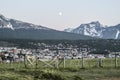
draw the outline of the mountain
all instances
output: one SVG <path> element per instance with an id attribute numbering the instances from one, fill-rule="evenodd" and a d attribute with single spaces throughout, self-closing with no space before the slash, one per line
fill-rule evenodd
<path id="1" fill-rule="evenodd" d="M 108 27 L 101 33 L 103 34 L 102 38 L 109 39 L 120 39 L 120 24 L 117 25 Z"/>
<path id="2" fill-rule="evenodd" d="M 57 40 L 65 39 L 69 40 L 84 39 L 92 39 L 92 37 L 84 36 L 85 35 L 80 35 L 72 33 L 65 32 L 61 31 L 59 31 L 45 27 L 38 25 L 34 25 L 34 24 L 21 21 L 13 19 L 11 19 L 7 18 L 2 15 L 0 15 L 0 39 L 34 39 L 38 40 L 51 39 L 59 39 Z"/>
<path id="3" fill-rule="evenodd" d="M 100 22 L 96 21 L 93 22 L 85 24 L 82 24 L 76 28 L 71 30 L 70 32 L 68 29 L 63 30 L 66 32 L 76 33 L 81 35 L 85 35 L 93 37 L 101 38 L 106 39 L 120 39 L 120 24 L 119 24 L 115 26 L 103 26 Z"/>
<path id="4" fill-rule="evenodd" d="M 64 30 L 66 32 L 70 32 L 74 29 L 72 28 L 68 28 Z"/>

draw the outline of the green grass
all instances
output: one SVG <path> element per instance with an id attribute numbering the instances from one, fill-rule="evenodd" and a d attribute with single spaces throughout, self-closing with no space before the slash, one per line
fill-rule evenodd
<path id="1" fill-rule="evenodd" d="M 45 67 L 43 63 L 39 62 L 38 61 L 38 65 L 36 69 L 34 65 L 33 67 L 31 66 L 27 66 L 29 67 L 25 68 L 23 63 L 18 63 L 6 64 L 2 64 L 1 62 L 0 67 L 0 80 L 120 80 L 120 59 L 118 59 L 118 64 L 116 69 L 115 67 L 115 63 L 114 65 L 115 59 L 113 59 L 115 58 L 111 59 L 107 58 L 109 59 L 103 59 L 102 62 L 102 67 L 98 67 L 98 59 L 91 59 L 93 60 L 85 59 L 85 62 L 84 67 L 82 70 L 81 65 L 81 61 L 82 63 L 81 59 L 71 60 L 66 60 L 66 64 L 65 68 L 63 68 L 63 64 L 62 62 L 58 69 L 55 68 Z"/>

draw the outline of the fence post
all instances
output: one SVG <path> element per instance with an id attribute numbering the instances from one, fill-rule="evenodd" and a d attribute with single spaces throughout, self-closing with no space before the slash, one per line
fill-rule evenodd
<path id="1" fill-rule="evenodd" d="M 117 55 L 115 51 L 115 68 L 117 68 Z"/>
<path id="2" fill-rule="evenodd" d="M 100 58 L 98 62 L 98 66 L 101 67 L 102 67 L 102 59 Z"/>
<path id="3" fill-rule="evenodd" d="M 84 68 L 84 62 L 83 51 L 82 54 L 82 68 Z"/>
<path id="4" fill-rule="evenodd" d="M 64 57 L 64 69 L 65 67 L 65 55 Z"/>
<path id="5" fill-rule="evenodd" d="M 58 57 L 55 62 L 55 66 L 58 70 L 58 64 L 59 62 Z"/>
<path id="6" fill-rule="evenodd" d="M 24 64 L 25 68 L 27 68 L 26 61 L 26 54 L 24 54 Z"/>
<path id="7" fill-rule="evenodd" d="M 36 70 L 38 65 L 38 59 L 36 55 Z"/>

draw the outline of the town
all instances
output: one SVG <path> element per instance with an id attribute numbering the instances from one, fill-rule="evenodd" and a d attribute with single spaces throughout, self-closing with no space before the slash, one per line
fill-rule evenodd
<path id="1" fill-rule="evenodd" d="M 0 47 L 0 59 L 1 57 L 0 61 L 4 63 L 16 62 L 23 61 L 24 61 L 24 56 L 22 55 L 30 55 L 34 56 L 39 59 L 48 60 L 52 60 L 55 56 L 59 56 L 59 58 L 61 58 L 65 57 L 67 59 L 76 59 L 87 58 L 85 59 L 89 58 L 87 59 L 100 58 L 111 58 L 118 57 L 119 59 L 120 55 L 119 52 L 109 52 L 105 51 L 107 52 L 97 54 L 91 53 L 90 49 L 86 48 L 71 48 L 73 47 L 65 48 L 59 48 L 61 47 L 54 48 L 38 49 L 23 49 L 15 47 Z"/>

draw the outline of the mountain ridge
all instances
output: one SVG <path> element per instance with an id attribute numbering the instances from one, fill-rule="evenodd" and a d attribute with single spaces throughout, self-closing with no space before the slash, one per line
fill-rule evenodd
<path id="1" fill-rule="evenodd" d="M 74 29 L 70 31 L 66 31 L 67 29 L 63 31 L 79 34 L 84 35 L 85 35 L 89 36 L 94 37 L 105 39 L 120 39 L 120 24 L 113 26 L 106 26 L 102 25 L 99 21 L 93 21 L 95 22 L 85 23 L 87 24 L 82 24 L 76 28 L 74 28 Z"/>
<path id="2" fill-rule="evenodd" d="M 41 40 L 46 39 L 52 39 L 63 40 L 61 39 L 71 40 L 86 39 L 93 39 L 93 38 L 88 36 L 80 35 L 73 33 L 69 33 L 61 31 L 59 31 L 45 27 L 40 25 L 36 25 L 31 23 L 21 21 L 13 19 L 11 19 L 7 18 L 2 15 L 0 15 L 0 39 L 6 39 L 4 38 L 11 39 L 36 39 L 34 40 L 38 39 L 37 40 L 41 39 L 39 40 L 43 39 Z"/>

